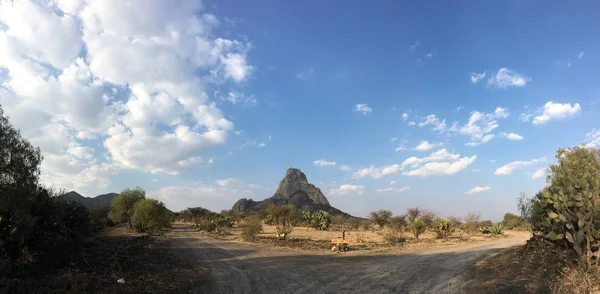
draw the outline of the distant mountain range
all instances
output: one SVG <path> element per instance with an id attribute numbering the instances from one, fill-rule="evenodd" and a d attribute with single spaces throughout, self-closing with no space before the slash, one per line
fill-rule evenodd
<path id="1" fill-rule="evenodd" d="M 93 197 L 85 197 L 74 191 L 72 191 L 57 197 L 62 198 L 68 201 L 78 202 L 89 208 L 92 207 L 110 207 L 111 201 L 119 195 L 118 193 L 111 193 L 103 194 Z"/>

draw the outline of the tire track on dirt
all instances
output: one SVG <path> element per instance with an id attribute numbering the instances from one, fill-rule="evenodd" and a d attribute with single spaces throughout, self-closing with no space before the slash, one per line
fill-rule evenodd
<path id="1" fill-rule="evenodd" d="M 216 240 L 183 230 L 174 229 L 171 245 L 175 253 L 187 260 L 195 260 L 198 266 L 209 267 L 211 272 L 211 281 L 194 290 L 194 293 L 464 293 L 460 286 L 465 269 L 477 258 L 503 248 L 524 243 L 524 238 L 509 238 L 491 242 L 464 245 L 428 251 L 408 253 L 372 253 L 356 251 L 342 254 L 332 254 L 328 252 L 297 252 L 282 248 L 263 248 L 239 243 Z"/>

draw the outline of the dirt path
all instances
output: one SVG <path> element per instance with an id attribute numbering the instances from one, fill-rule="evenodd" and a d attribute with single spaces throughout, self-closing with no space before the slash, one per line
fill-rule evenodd
<path id="1" fill-rule="evenodd" d="M 190 261 L 196 261 L 199 267 L 208 268 L 211 272 L 211 279 L 200 288 L 194 290 L 194 293 L 465 293 L 461 288 L 461 278 L 466 269 L 476 258 L 500 249 L 525 243 L 525 238 L 510 238 L 494 241 L 419 252 L 379 254 L 357 251 L 338 254 L 327 252 L 320 253 L 298 252 L 281 248 L 261 248 L 249 245 L 221 241 L 200 236 L 196 233 L 180 227 L 174 229 L 172 240 L 172 248 L 179 255 Z"/>

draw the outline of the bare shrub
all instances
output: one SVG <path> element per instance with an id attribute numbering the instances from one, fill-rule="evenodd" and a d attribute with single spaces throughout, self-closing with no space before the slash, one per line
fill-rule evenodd
<path id="1" fill-rule="evenodd" d="M 392 228 L 385 228 L 380 234 L 385 242 L 390 245 L 401 245 L 405 243 L 406 239 L 403 234 L 403 231 L 401 230 L 396 229 Z"/>
<path id="2" fill-rule="evenodd" d="M 257 235 L 263 230 L 262 223 L 262 221 L 257 217 L 253 217 L 248 219 L 247 219 L 245 223 L 241 225 L 240 225 L 242 232 L 242 238 L 247 241 L 254 241 L 257 239 Z"/>
<path id="3" fill-rule="evenodd" d="M 577 294 L 598 293 L 600 289 L 599 290 L 597 278 L 593 277 L 589 272 L 585 270 L 585 267 L 577 263 L 576 265 L 570 266 L 563 269 L 560 276 L 551 287 L 552 293 L 557 294 Z"/>

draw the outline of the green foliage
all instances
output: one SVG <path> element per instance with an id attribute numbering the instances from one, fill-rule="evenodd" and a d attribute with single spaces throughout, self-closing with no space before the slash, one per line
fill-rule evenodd
<path id="1" fill-rule="evenodd" d="M 389 210 L 385 210 L 383 209 L 376 212 L 371 212 L 369 217 L 372 223 L 373 223 L 377 225 L 381 228 L 385 227 L 389 222 L 391 217 L 392 217 L 392 212 Z"/>
<path id="2" fill-rule="evenodd" d="M 329 228 L 331 224 L 331 218 L 328 212 L 321 210 L 312 213 L 311 218 L 311 227 L 316 228 L 314 229 L 326 231 L 330 229 Z"/>
<path id="3" fill-rule="evenodd" d="M 407 209 L 406 217 L 409 223 L 413 221 L 412 220 L 416 218 L 420 218 L 424 223 L 426 227 L 430 227 L 432 226 L 435 219 L 436 214 L 432 212 L 425 210 L 423 210 L 418 207 L 414 208 L 411 208 Z"/>
<path id="4" fill-rule="evenodd" d="M 282 239 L 286 239 L 288 235 L 292 232 L 293 228 L 291 220 L 295 213 L 295 207 L 292 205 L 283 205 L 279 206 L 273 205 L 268 205 L 267 210 L 273 221 L 276 226 L 276 234 L 277 238 Z"/>
<path id="5" fill-rule="evenodd" d="M 130 229 L 133 225 L 132 224 L 131 218 L 134 212 L 134 205 L 139 201 L 145 199 L 145 192 L 141 187 L 137 187 L 134 189 L 126 189 L 121 192 L 116 198 L 112 200 L 111 205 L 111 209 L 109 217 L 115 224 L 129 223 Z"/>
<path id="6" fill-rule="evenodd" d="M 506 213 L 503 218 L 502 225 L 507 229 L 527 229 L 528 225 L 526 221 L 523 217 L 510 213 Z"/>
<path id="7" fill-rule="evenodd" d="M 494 223 L 486 229 L 488 230 L 490 234 L 495 235 L 500 235 L 504 234 L 504 228 L 502 224 L 503 223 L 497 222 L 499 223 Z"/>
<path id="8" fill-rule="evenodd" d="M 434 223 L 433 227 L 435 232 L 436 232 L 438 238 L 440 238 L 444 239 L 449 237 L 454 233 L 456 226 L 455 222 L 452 221 L 448 219 L 442 218 L 441 219 L 437 219 Z"/>
<path id="9" fill-rule="evenodd" d="M 242 237 L 247 241 L 254 241 L 257 239 L 257 235 L 261 232 L 262 232 L 262 223 L 261 219 L 255 216 L 253 217 L 247 218 L 244 223 L 240 225 L 242 232 Z"/>
<path id="10" fill-rule="evenodd" d="M 417 217 L 411 220 L 409 224 L 409 229 L 417 241 L 419 240 L 419 236 L 427 230 L 427 226 L 424 221 L 421 218 Z"/>
<path id="11" fill-rule="evenodd" d="M 132 210 L 133 211 L 130 221 L 137 232 L 157 231 L 170 226 L 170 218 L 168 212 L 163 203 L 153 199 L 142 199 L 135 203 Z"/>
<path id="12" fill-rule="evenodd" d="M 570 149 L 558 149 L 556 156 L 558 160 L 558 165 L 551 165 L 549 171 L 547 179 L 549 185 L 536 195 L 537 204 L 533 207 L 534 230 L 543 234 L 545 238 L 552 240 L 566 240 L 574 249 L 587 267 L 597 264 L 598 251 L 597 247 L 600 240 L 600 150 L 580 146 Z"/>

